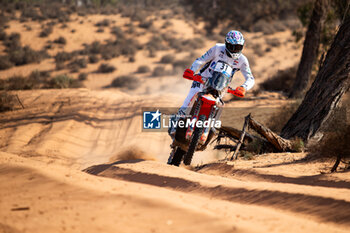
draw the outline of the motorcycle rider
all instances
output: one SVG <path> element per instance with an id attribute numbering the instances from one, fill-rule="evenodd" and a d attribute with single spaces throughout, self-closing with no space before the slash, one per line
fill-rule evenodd
<path id="1" fill-rule="evenodd" d="M 247 90 L 251 89 L 254 85 L 255 81 L 249 66 L 248 60 L 242 53 L 245 41 L 241 32 L 234 30 L 230 30 L 225 37 L 225 44 L 218 43 L 213 47 L 208 50 L 205 54 L 195 60 L 190 69 L 186 69 L 184 72 L 183 77 L 187 79 L 194 80 L 191 87 L 190 91 L 178 112 L 176 118 L 176 122 L 181 116 L 185 115 L 186 110 L 192 99 L 195 94 L 202 90 L 203 86 L 200 82 L 202 78 L 207 78 L 211 77 L 214 68 L 218 61 L 222 61 L 233 67 L 232 77 L 236 71 L 241 71 L 245 79 L 245 82 L 234 90 L 230 89 L 227 91 L 239 97 L 244 97 Z M 173 136 L 177 128 L 172 126 L 169 130 L 169 134 Z M 195 75 L 195 72 L 201 67 L 199 75 Z"/>

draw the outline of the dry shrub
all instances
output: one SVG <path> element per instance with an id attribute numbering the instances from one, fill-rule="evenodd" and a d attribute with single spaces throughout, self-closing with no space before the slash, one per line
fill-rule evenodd
<path id="1" fill-rule="evenodd" d="M 5 37 L 4 40 L 4 44 L 6 48 L 6 52 L 8 52 L 17 49 L 21 47 L 21 43 L 20 38 L 21 40 L 21 35 L 18 33 L 11 33 L 10 35 Z"/>
<path id="2" fill-rule="evenodd" d="M 0 82 L 0 90 L 22 90 L 39 89 L 62 88 L 74 88 L 83 87 L 79 80 L 72 79 L 72 78 L 66 75 L 59 75 L 51 79 L 48 71 L 42 71 L 34 70 L 28 77 L 24 77 L 19 75 L 16 75 L 9 78 Z"/>
<path id="3" fill-rule="evenodd" d="M 346 94 L 348 95 L 344 96 L 340 107 L 337 107 L 335 110 L 327 120 L 322 126 L 320 130 L 323 135 L 320 141 L 309 146 L 310 153 L 313 157 L 320 158 L 336 158 L 338 157 L 344 161 L 344 159 L 350 159 L 350 124 L 348 116 L 350 108 L 350 94 Z"/>
<path id="4" fill-rule="evenodd" d="M 298 138 L 295 138 L 291 140 L 292 144 L 292 150 L 296 152 L 303 152 L 305 147 L 304 141 L 302 139 Z"/>
<path id="5" fill-rule="evenodd" d="M 150 30 L 152 28 L 153 22 L 154 21 L 149 20 L 147 21 L 142 21 L 139 25 L 140 28 L 146 29 Z"/>
<path id="6" fill-rule="evenodd" d="M 152 73 L 153 78 L 154 77 L 157 77 L 167 75 L 167 72 L 163 66 L 158 66 L 156 67 L 155 67 Z"/>
<path id="7" fill-rule="evenodd" d="M 90 63 L 95 64 L 96 63 L 100 61 L 98 60 L 100 60 L 98 56 L 94 54 L 91 54 L 91 56 L 90 54 L 88 58 L 89 62 Z"/>
<path id="8" fill-rule="evenodd" d="M 69 67 L 70 71 L 74 73 L 74 72 L 78 72 L 81 68 L 86 68 L 87 66 L 87 59 L 83 58 L 78 58 L 74 60 L 68 64 L 68 69 Z"/>
<path id="9" fill-rule="evenodd" d="M 43 19 L 56 19 L 60 22 L 65 22 L 69 21 L 69 13 L 70 13 L 67 9 L 63 7 L 63 5 L 57 2 L 47 2 L 49 3 L 40 4 L 40 11 Z"/>
<path id="10" fill-rule="evenodd" d="M 173 25 L 173 23 L 168 20 L 167 21 L 166 20 L 162 26 L 163 29 L 167 28 Z"/>
<path id="11" fill-rule="evenodd" d="M 134 146 L 125 149 L 118 153 L 110 159 L 110 162 L 113 162 L 121 160 L 137 160 L 141 159 L 142 160 L 150 160 L 154 161 L 157 159 L 153 158 L 155 157 L 142 150 L 136 146 Z"/>
<path id="12" fill-rule="evenodd" d="M 204 40 L 200 37 L 195 38 L 186 40 L 183 41 L 184 49 L 201 49 L 203 48 L 205 44 Z"/>
<path id="13" fill-rule="evenodd" d="M 171 63 L 175 60 L 175 56 L 172 54 L 169 54 L 165 55 L 161 58 L 160 63 L 166 64 L 170 64 Z"/>
<path id="14" fill-rule="evenodd" d="M 79 80 L 74 79 L 68 76 L 69 75 L 62 74 L 64 75 L 59 75 L 51 79 L 49 83 L 49 88 L 55 88 L 59 89 L 68 88 L 79 88 L 84 86 L 79 81 Z"/>
<path id="15" fill-rule="evenodd" d="M 301 99 L 297 100 L 296 100 L 285 105 L 280 108 L 268 119 L 267 123 L 267 127 L 271 129 L 273 131 L 278 133 L 281 132 L 281 131 L 283 127 L 295 112 L 301 103 Z"/>
<path id="16" fill-rule="evenodd" d="M 32 50 L 29 46 L 24 46 L 26 47 L 20 47 L 20 48 L 9 51 L 8 55 L 11 62 L 17 66 L 22 65 L 39 62 L 44 58 L 48 57 L 47 53 L 44 51 L 36 51 Z"/>
<path id="17" fill-rule="evenodd" d="M 19 75 L 15 75 L 5 80 L 3 80 L 1 86 L 0 84 L 0 89 L 3 90 L 20 90 L 39 89 L 45 87 L 49 76 L 48 72 L 46 72 L 35 70 L 28 77 L 24 77 Z"/>
<path id="18" fill-rule="evenodd" d="M 0 93 L 0 112 L 10 111 L 14 109 L 16 102 L 16 100 L 14 96 L 9 94 L 5 91 L 1 92 Z"/>
<path id="19" fill-rule="evenodd" d="M 134 56 L 129 57 L 129 60 L 128 61 L 132 63 L 136 61 L 136 60 Z"/>
<path id="20" fill-rule="evenodd" d="M 133 76 L 122 75 L 124 76 L 120 76 L 114 79 L 110 85 L 110 87 L 125 88 L 129 89 L 130 90 L 136 89 L 138 87 L 140 80 Z"/>
<path id="21" fill-rule="evenodd" d="M 55 57 L 56 69 L 59 70 L 64 69 L 65 67 L 64 63 L 67 61 L 69 61 L 75 57 L 77 55 L 74 53 L 63 52 L 59 52 L 55 55 L 54 59 Z"/>
<path id="22" fill-rule="evenodd" d="M 1 41 L 5 40 L 7 36 L 6 33 L 3 29 L 4 28 L 0 28 L 0 41 Z"/>
<path id="23" fill-rule="evenodd" d="M 281 44 L 280 40 L 277 38 L 270 38 L 272 39 L 267 39 L 265 40 L 267 45 L 269 45 L 271 47 L 279 47 Z"/>
<path id="24" fill-rule="evenodd" d="M 130 40 L 124 37 L 120 38 L 117 37 L 117 39 L 113 41 L 108 41 L 104 44 L 99 43 L 101 42 L 96 41 L 89 45 L 87 44 L 83 45 L 86 47 L 79 53 L 82 55 L 101 54 L 101 56 L 104 60 L 108 60 L 122 55 L 133 57 L 138 49 L 141 49 L 141 45 L 140 45 L 134 40 Z"/>
<path id="25" fill-rule="evenodd" d="M 87 79 L 88 75 L 87 73 L 80 73 L 78 77 L 78 80 L 81 81 L 85 81 Z"/>
<path id="26" fill-rule="evenodd" d="M 23 7 L 22 10 L 21 15 L 20 17 L 21 21 L 27 21 L 27 19 L 36 20 L 42 20 L 43 18 L 38 10 L 33 7 L 29 7 Z"/>
<path id="27" fill-rule="evenodd" d="M 312 145 L 309 149 L 312 155 L 321 158 L 337 158 L 339 155 L 342 159 L 346 158 L 350 159 L 350 125 L 347 125 L 346 127 L 342 129 L 338 129 L 334 131 L 325 133 L 322 139 L 316 144 Z"/>
<path id="28" fill-rule="evenodd" d="M 123 38 L 125 37 L 125 33 L 124 32 L 120 27 L 115 26 L 111 29 L 111 33 L 117 37 L 118 38 Z"/>
<path id="29" fill-rule="evenodd" d="M 147 73 L 151 71 L 150 67 L 145 65 L 141 65 L 143 66 L 139 66 L 136 72 L 139 73 Z"/>
<path id="30" fill-rule="evenodd" d="M 39 35 L 40 37 L 45 38 L 43 37 L 48 37 L 53 31 L 53 27 L 49 26 L 47 26 L 43 28 Z"/>
<path id="31" fill-rule="evenodd" d="M 84 53 L 89 54 L 100 54 L 102 50 L 102 46 L 99 41 L 95 41 L 93 42 L 89 45 L 84 44 L 85 48 L 83 51 Z"/>
<path id="32" fill-rule="evenodd" d="M 96 23 L 95 26 L 98 27 L 106 27 L 110 26 L 111 23 L 109 19 L 103 19 L 103 20 Z"/>
<path id="33" fill-rule="evenodd" d="M 17 33 L 13 33 L 8 36 L 7 35 L 4 41 L 4 44 L 6 48 L 5 51 L 7 54 L 7 59 L 4 55 L 2 58 L 2 63 L 1 68 L 4 69 L 11 67 L 11 63 L 16 66 L 38 62 L 39 62 L 44 58 L 48 57 L 48 54 L 44 51 L 36 51 L 32 50 L 29 46 L 22 47 L 20 40 L 21 36 Z"/>
<path id="34" fill-rule="evenodd" d="M 264 55 L 265 55 L 265 53 L 260 44 L 254 44 L 251 46 L 254 52 L 254 55 L 256 55 L 260 57 Z"/>
<path id="35" fill-rule="evenodd" d="M 285 94 L 289 93 L 293 85 L 295 79 L 295 75 L 297 70 L 297 66 L 296 66 L 280 71 L 278 71 L 277 74 L 260 84 L 260 89 L 267 91 L 273 91 L 282 92 Z"/>
<path id="36" fill-rule="evenodd" d="M 103 27 L 99 27 L 101 28 L 97 28 L 99 29 L 95 31 L 98 33 L 103 33 L 104 32 L 104 28 Z"/>
<path id="37" fill-rule="evenodd" d="M 287 29 L 288 23 L 284 23 L 283 21 L 272 21 L 260 20 L 254 24 L 252 28 L 253 31 L 256 32 L 262 32 L 266 35 L 268 35 L 272 34 L 276 32 L 284 31 Z"/>
<path id="38" fill-rule="evenodd" d="M 64 45 L 68 42 L 67 41 L 64 37 L 61 36 L 59 37 L 53 41 L 55 43 Z"/>
<path id="39" fill-rule="evenodd" d="M 190 67 L 195 59 L 198 57 L 194 55 L 193 56 L 191 55 L 189 56 L 182 59 L 176 60 L 175 60 L 172 65 L 173 65 L 174 70 L 183 70 Z"/>
<path id="40" fill-rule="evenodd" d="M 146 47 L 149 51 L 153 50 L 154 51 L 165 50 L 166 48 L 165 44 L 164 39 L 162 36 L 158 35 L 159 36 L 153 36 L 146 45 Z"/>
<path id="41" fill-rule="evenodd" d="M 102 63 L 99 67 L 97 71 L 99 73 L 110 73 L 116 70 L 116 68 L 112 65 L 104 63 Z"/>
<path id="42" fill-rule="evenodd" d="M 55 57 L 55 62 L 57 63 L 61 63 L 71 60 L 75 55 L 76 54 L 65 52 L 59 52 L 55 55 L 54 59 Z"/>
<path id="43" fill-rule="evenodd" d="M 11 68 L 14 64 L 10 61 L 8 56 L 0 56 L 0 70 L 3 70 Z"/>

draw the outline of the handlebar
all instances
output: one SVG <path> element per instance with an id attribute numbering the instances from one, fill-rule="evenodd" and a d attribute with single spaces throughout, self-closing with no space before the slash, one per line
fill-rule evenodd
<path id="1" fill-rule="evenodd" d="M 240 94 L 242 93 L 237 93 L 237 91 L 236 90 L 231 88 L 232 87 L 228 87 L 227 92 L 233 95 L 241 98 L 245 97 Z"/>
<path id="2" fill-rule="evenodd" d="M 186 79 L 194 81 L 199 82 L 202 84 L 203 84 L 206 82 L 204 81 L 202 76 L 198 74 L 195 74 L 197 75 L 193 75 L 190 79 L 190 77 L 186 77 L 184 75 L 184 78 L 186 78 Z"/>

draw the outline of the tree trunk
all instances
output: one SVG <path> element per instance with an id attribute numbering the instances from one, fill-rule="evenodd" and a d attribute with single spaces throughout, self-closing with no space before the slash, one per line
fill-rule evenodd
<path id="1" fill-rule="evenodd" d="M 326 4 L 326 0 L 315 0 L 314 6 L 312 14 L 306 35 L 304 42 L 304 45 L 301 59 L 298 68 L 296 76 L 293 87 L 289 95 L 289 98 L 295 98 L 302 97 L 307 87 L 310 77 L 313 65 L 317 57 L 320 41 L 320 37 L 322 28 L 323 20 L 325 13 Z"/>
<path id="2" fill-rule="evenodd" d="M 306 142 L 318 131 L 320 127 L 327 119 L 339 102 L 344 93 L 349 89 L 350 85 L 350 17 L 347 17 L 340 27 L 326 56 L 325 60 L 320 69 L 310 89 L 306 94 L 304 100 L 288 122 L 282 129 L 281 136 L 288 139 L 294 137 L 298 137 L 302 139 Z"/>

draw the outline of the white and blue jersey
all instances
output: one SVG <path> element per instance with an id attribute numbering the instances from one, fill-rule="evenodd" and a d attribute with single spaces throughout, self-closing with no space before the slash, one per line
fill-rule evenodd
<path id="1" fill-rule="evenodd" d="M 195 60 L 190 69 L 196 73 L 201 67 L 200 73 L 203 77 L 208 78 L 212 76 L 213 69 L 214 69 L 216 64 L 220 61 L 222 61 L 228 64 L 232 67 L 232 72 L 231 76 L 233 76 L 236 71 L 241 71 L 245 79 L 245 81 L 241 86 L 248 90 L 252 88 L 255 83 L 254 78 L 250 69 L 248 60 L 242 53 L 238 59 L 234 59 L 226 54 L 225 44 L 217 44 L 211 48 L 203 55 Z M 202 87 L 200 83 L 194 81 L 192 85 L 191 89 L 182 106 L 182 107 L 186 108 L 190 102 L 192 98 Z"/>
<path id="2" fill-rule="evenodd" d="M 245 79 L 246 80 L 242 86 L 247 90 L 251 89 L 254 85 L 255 81 L 251 71 L 249 65 L 248 59 L 242 54 L 240 55 L 238 59 L 234 59 L 228 56 L 225 49 L 225 44 L 217 44 L 210 49 L 202 56 L 196 59 L 194 63 L 192 64 L 191 68 L 195 73 L 202 65 L 206 65 L 200 70 L 200 74 L 204 77 L 211 77 L 213 69 L 218 61 L 223 61 L 228 64 L 231 65 L 234 71 L 232 74 L 232 77 L 236 71 L 241 71 Z"/>

